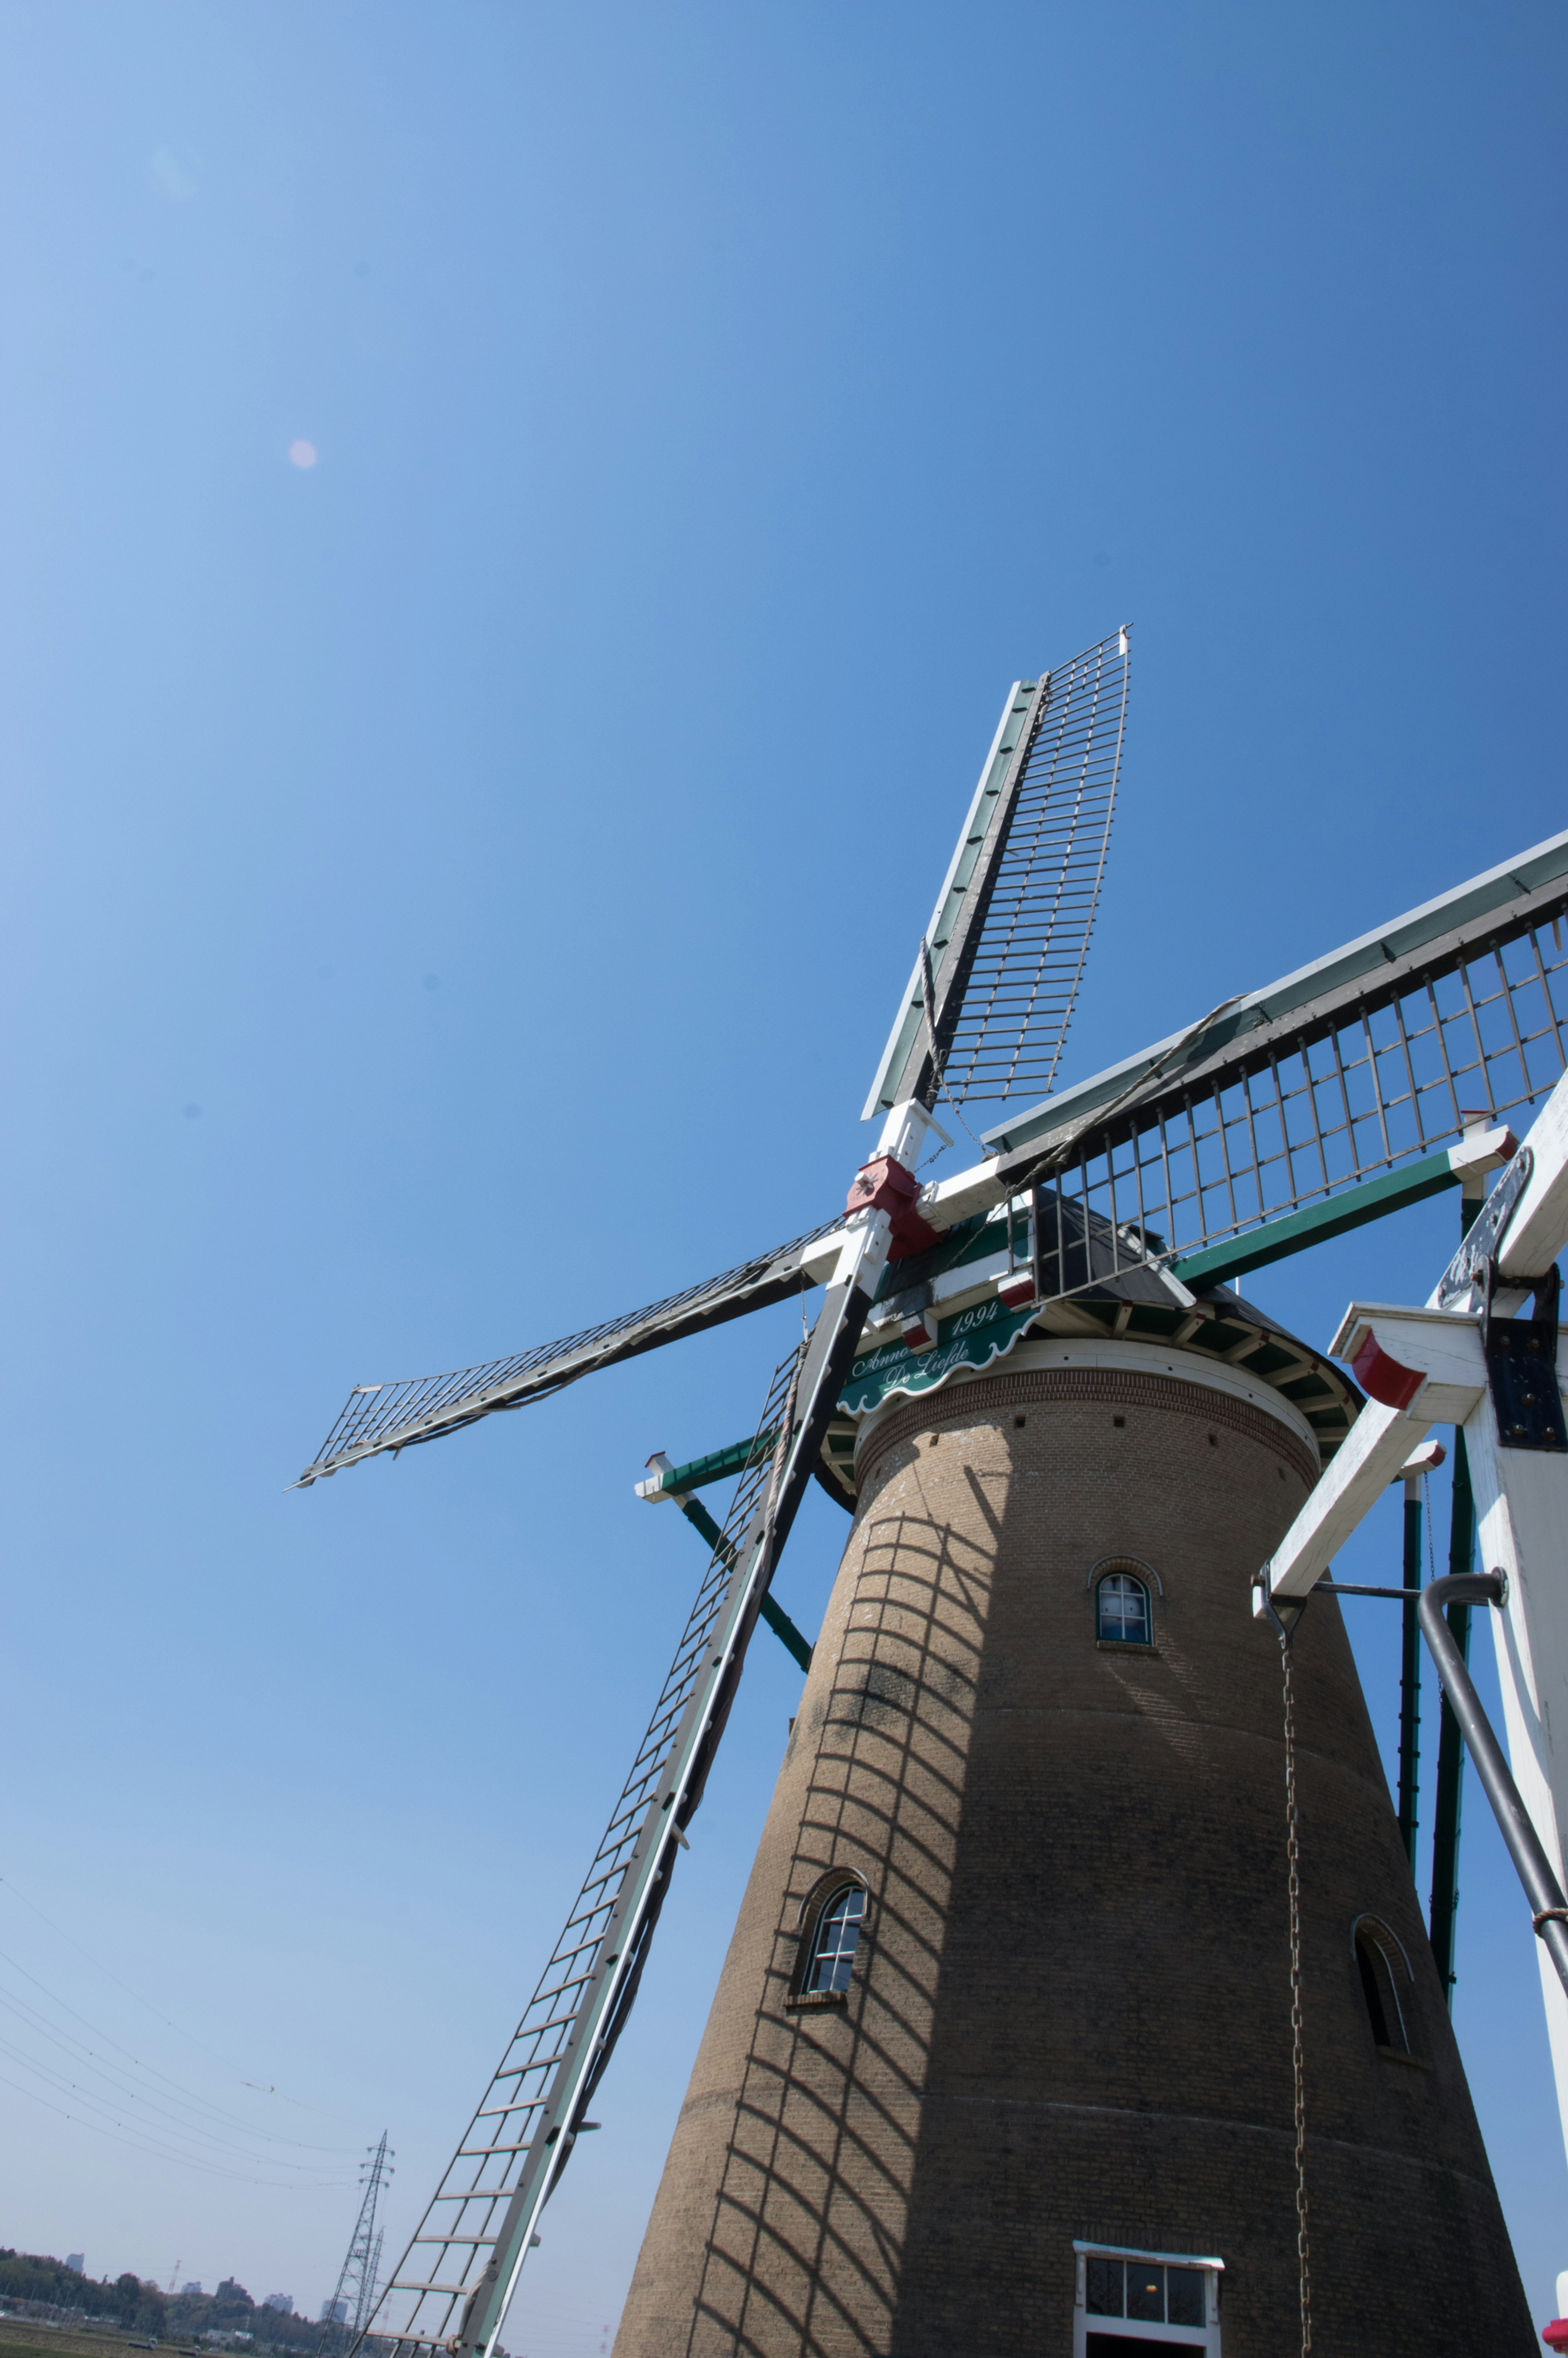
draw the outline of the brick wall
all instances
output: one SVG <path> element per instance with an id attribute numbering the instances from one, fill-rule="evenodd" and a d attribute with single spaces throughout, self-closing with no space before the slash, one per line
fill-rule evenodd
<path id="1" fill-rule="evenodd" d="M 1010 1364 L 1007 1374 L 970 1379 L 887 1414 L 862 1451 L 860 1502 L 627 2303 L 615 2358 L 885 2353 L 887 2358 L 1068 2358 L 1075 2237 L 1224 2258 L 1223 2332 L 1231 2358 L 1298 2348 L 1280 1672 L 1276 1641 L 1249 1617 L 1246 1585 L 1298 1509 L 1315 1469 L 1296 1431 L 1198 1380 Z M 1309 2158 L 1317 2348 L 1343 2358 L 1524 2353 L 1536 2348 L 1336 1605 L 1316 1599 L 1296 1640 Z M 811 1902 L 846 1874 L 864 1881 L 869 1914 L 844 2006 L 791 2005 Z M 1402 1990 L 1417 2065 L 1378 2052 L 1352 1954 L 1351 1924 L 1370 1911 L 1404 1944 L 1414 1977 Z M 1099 1646 L 1088 1569 L 1122 1553 L 1157 1572 L 1152 1650 Z"/>

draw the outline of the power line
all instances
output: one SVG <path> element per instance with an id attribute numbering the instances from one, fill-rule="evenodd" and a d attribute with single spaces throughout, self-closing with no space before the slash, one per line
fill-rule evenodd
<path id="1" fill-rule="evenodd" d="M 136 2150 L 173 2161 L 179 2165 L 253 2185 L 275 2187 L 276 2190 L 308 2191 L 325 2190 L 248 2177 L 210 2162 L 190 2160 L 175 2153 L 168 2153 L 132 2137 L 120 2136 L 92 2121 L 86 2121 L 0 2074 L 0 2083 L 76 2125 L 81 2125 Z"/>
<path id="2" fill-rule="evenodd" d="M 170 2131 L 146 2122 L 139 2124 L 150 2134 L 167 2135 L 171 2132 L 186 2138 L 200 2138 L 222 2152 L 258 2167 L 286 2167 L 296 2172 L 319 2171 L 324 2165 L 290 2163 L 248 2151 L 220 2137 L 199 2125 L 189 2124 L 146 2097 L 134 2087 L 127 2087 L 96 2060 L 89 2058 L 114 2097 L 143 2104 L 170 2125 Z M 99 2103 L 100 2099 L 74 2081 L 62 2081 L 57 2072 L 1 2037 L 0 2050 L 28 2071 L 87 2102 Z M 40 2025 L 39 2033 L 67 2056 L 68 2062 L 76 2061 L 64 2042 Z M 313 2185 L 341 2182 L 319 2177 L 297 2176 L 293 2182 Z"/>
<path id="3" fill-rule="evenodd" d="M 258 2092 L 279 2097 L 280 2101 L 311 2112 L 322 2117 L 350 2121 L 351 2116 L 333 2113 L 330 2109 L 307 2104 L 269 2084 L 265 2086 L 243 2077 L 232 2059 L 223 2056 L 187 2028 L 172 2020 L 142 1994 L 124 1981 L 26 1895 L 10 1877 L 0 1874 L 0 1886 L 34 1914 L 100 1974 L 152 2014 L 157 2020 L 231 2071 L 245 2085 L 257 2088 Z M 333 2147 L 317 2149 L 342 2153 L 345 2149 Z M 270 2133 L 257 2131 L 258 2136 Z M 29 1980 L 37 1978 L 28 1974 Z M 300 2142 L 288 2140 L 278 2140 L 284 2142 Z M 17 1970 L 26 1971 L 18 1965 Z M 78 2019 L 86 2020 L 79 2015 Z"/>
<path id="4" fill-rule="evenodd" d="M 189 2090 L 157 2067 L 144 2061 L 54 1992 L 36 1975 L 7 1953 L 0 1951 L 0 1959 L 40 1991 L 54 2005 L 140 2070 L 147 2072 L 185 2101 L 270 2144 L 283 2144 L 300 2151 L 323 2153 L 339 2165 L 348 2158 L 344 2148 L 317 2147 L 297 2139 L 277 2136 L 264 2129 L 254 2129 L 243 2119 Z M 0 2003 L 9 2003 L 14 2010 L 27 2004 L 14 1994 L 10 2002 L 0 1997 Z M 37 2016 L 38 2009 L 27 2009 Z"/>

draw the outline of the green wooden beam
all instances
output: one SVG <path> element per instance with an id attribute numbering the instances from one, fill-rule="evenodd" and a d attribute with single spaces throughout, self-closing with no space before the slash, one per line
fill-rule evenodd
<path id="1" fill-rule="evenodd" d="M 1429 1935 L 1445 2001 L 1452 2015 L 1455 1974 L 1456 1921 L 1459 1893 L 1457 1881 L 1465 1748 L 1457 1720 L 1446 1693 L 1441 1693 L 1429 1922 Z M 1471 1574 L 1475 1568 L 1476 1522 L 1465 1433 L 1461 1426 L 1454 1433 L 1448 1569 L 1451 1575 Z M 1454 1602 L 1444 1615 L 1463 1659 L 1468 1663 L 1471 1631 L 1471 1606 Z M 1480 1206 L 1475 1200 L 1465 1200 L 1459 1223 L 1463 1237 Z"/>
<path id="2" fill-rule="evenodd" d="M 1422 1503 L 1416 1483 L 1404 1485 L 1402 1582 L 1406 1592 L 1402 1606 L 1398 1795 L 1399 1828 L 1413 1877 L 1417 1864 L 1421 1644 L 1416 1599 L 1411 1593 L 1423 1585 L 1422 1554 Z"/>
<path id="3" fill-rule="evenodd" d="M 1177 1260 L 1172 1265 L 1172 1273 L 1186 1286 L 1224 1281 L 1304 1250 L 1462 1183 L 1452 1167 L 1447 1152 L 1439 1152 L 1379 1178 L 1346 1189 L 1324 1202 L 1269 1222 L 1245 1235 Z"/>
<path id="4" fill-rule="evenodd" d="M 777 1435 L 773 1430 L 738 1442 L 675 1467 L 665 1469 L 656 1479 L 637 1486 L 639 1495 L 645 1498 L 668 1498 L 736 1476 L 772 1449 Z"/>
<path id="5" fill-rule="evenodd" d="M 810 1671 L 814 1649 L 784 1610 L 764 1591 L 759 1608 L 760 1615 L 805 1672 Z M 683 1515 L 700 1534 L 711 1549 L 723 1554 L 727 1561 L 732 1552 L 720 1528 L 699 1501 L 684 1497 L 679 1502 Z M 740 1446 L 750 1448 L 750 1443 Z"/>

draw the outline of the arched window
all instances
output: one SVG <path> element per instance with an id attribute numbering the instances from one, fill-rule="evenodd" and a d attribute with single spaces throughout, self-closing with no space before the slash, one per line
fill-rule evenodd
<path id="1" fill-rule="evenodd" d="M 1363 1918 L 1357 1921 L 1353 1936 L 1355 1956 L 1375 2044 L 1397 2055 L 1409 2055 L 1410 2043 L 1399 1995 L 1399 1976 L 1395 1963 L 1396 1953 L 1404 1966 L 1407 1983 L 1410 1978 L 1408 1961 L 1404 1960 L 1402 1947 L 1374 1919 Z"/>
<path id="2" fill-rule="evenodd" d="M 1142 1581 L 1127 1572 L 1111 1572 L 1099 1580 L 1097 1591 L 1097 1633 L 1099 1639 L 1129 1644 L 1152 1644 L 1152 1637 L 1149 1593 Z"/>
<path id="3" fill-rule="evenodd" d="M 866 1892 L 859 1883 L 839 1886 L 827 1898 L 817 1914 L 801 1994 L 807 1996 L 827 1996 L 847 1992 L 864 1915 Z"/>

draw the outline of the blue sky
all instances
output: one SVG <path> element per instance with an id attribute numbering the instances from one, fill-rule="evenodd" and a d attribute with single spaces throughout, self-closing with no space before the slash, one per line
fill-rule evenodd
<path id="1" fill-rule="evenodd" d="M 1558 829 L 1562 795 L 1564 19 L 1552 5 L 1101 6 L 193 5 L 3 6 L 4 598 L 7 1595 L 0 1742 L 0 1993 L 184 2090 L 153 2156 L 144 2091 L 92 2130 L 16 2054 L 88 2085 L 30 2017 L 4 2017 L 0 2242 L 321 2300 L 353 2223 L 353 2153 L 388 2125 L 399 2155 L 389 2241 L 407 2226 L 517 2013 L 600 1825 L 699 1569 L 691 1533 L 631 1496 L 643 1459 L 730 1439 L 783 1346 L 766 1319 L 678 1347 L 413 1457 L 286 1496 L 352 1383 L 483 1360 L 659 1295 L 826 1217 L 863 1151 L 857 1114 L 1006 686 L 1130 620 L 1137 651 L 1123 795 L 1103 914 L 1063 1078 L 1075 1078 Z M 531 2358 L 588 2358 L 615 2319 L 799 1686 L 785 1656 L 759 1652 L 629 2033 L 505 2338 Z M 1549 2315 L 1568 2191 L 1521 1903 L 1473 1788 L 1464 1852 L 1457 2024 L 1534 2309 Z M 1321 1345 L 1350 1294 L 1422 1295 L 1452 1244 L 1447 1201 L 1275 1272 L 1266 1299 Z M 815 1628 L 843 1526 L 814 1498 L 780 1578 L 789 1609 Z M 1396 1692 L 1393 1632 L 1364 1606 L 1356 1631 L 1381 1732 Z M 194 2102 L 223 2115 L 225 2170 L 189 2166 Z M 1393 1498 L 1357 1563 L 1386 1574 L 1400 1543 Z"/>

